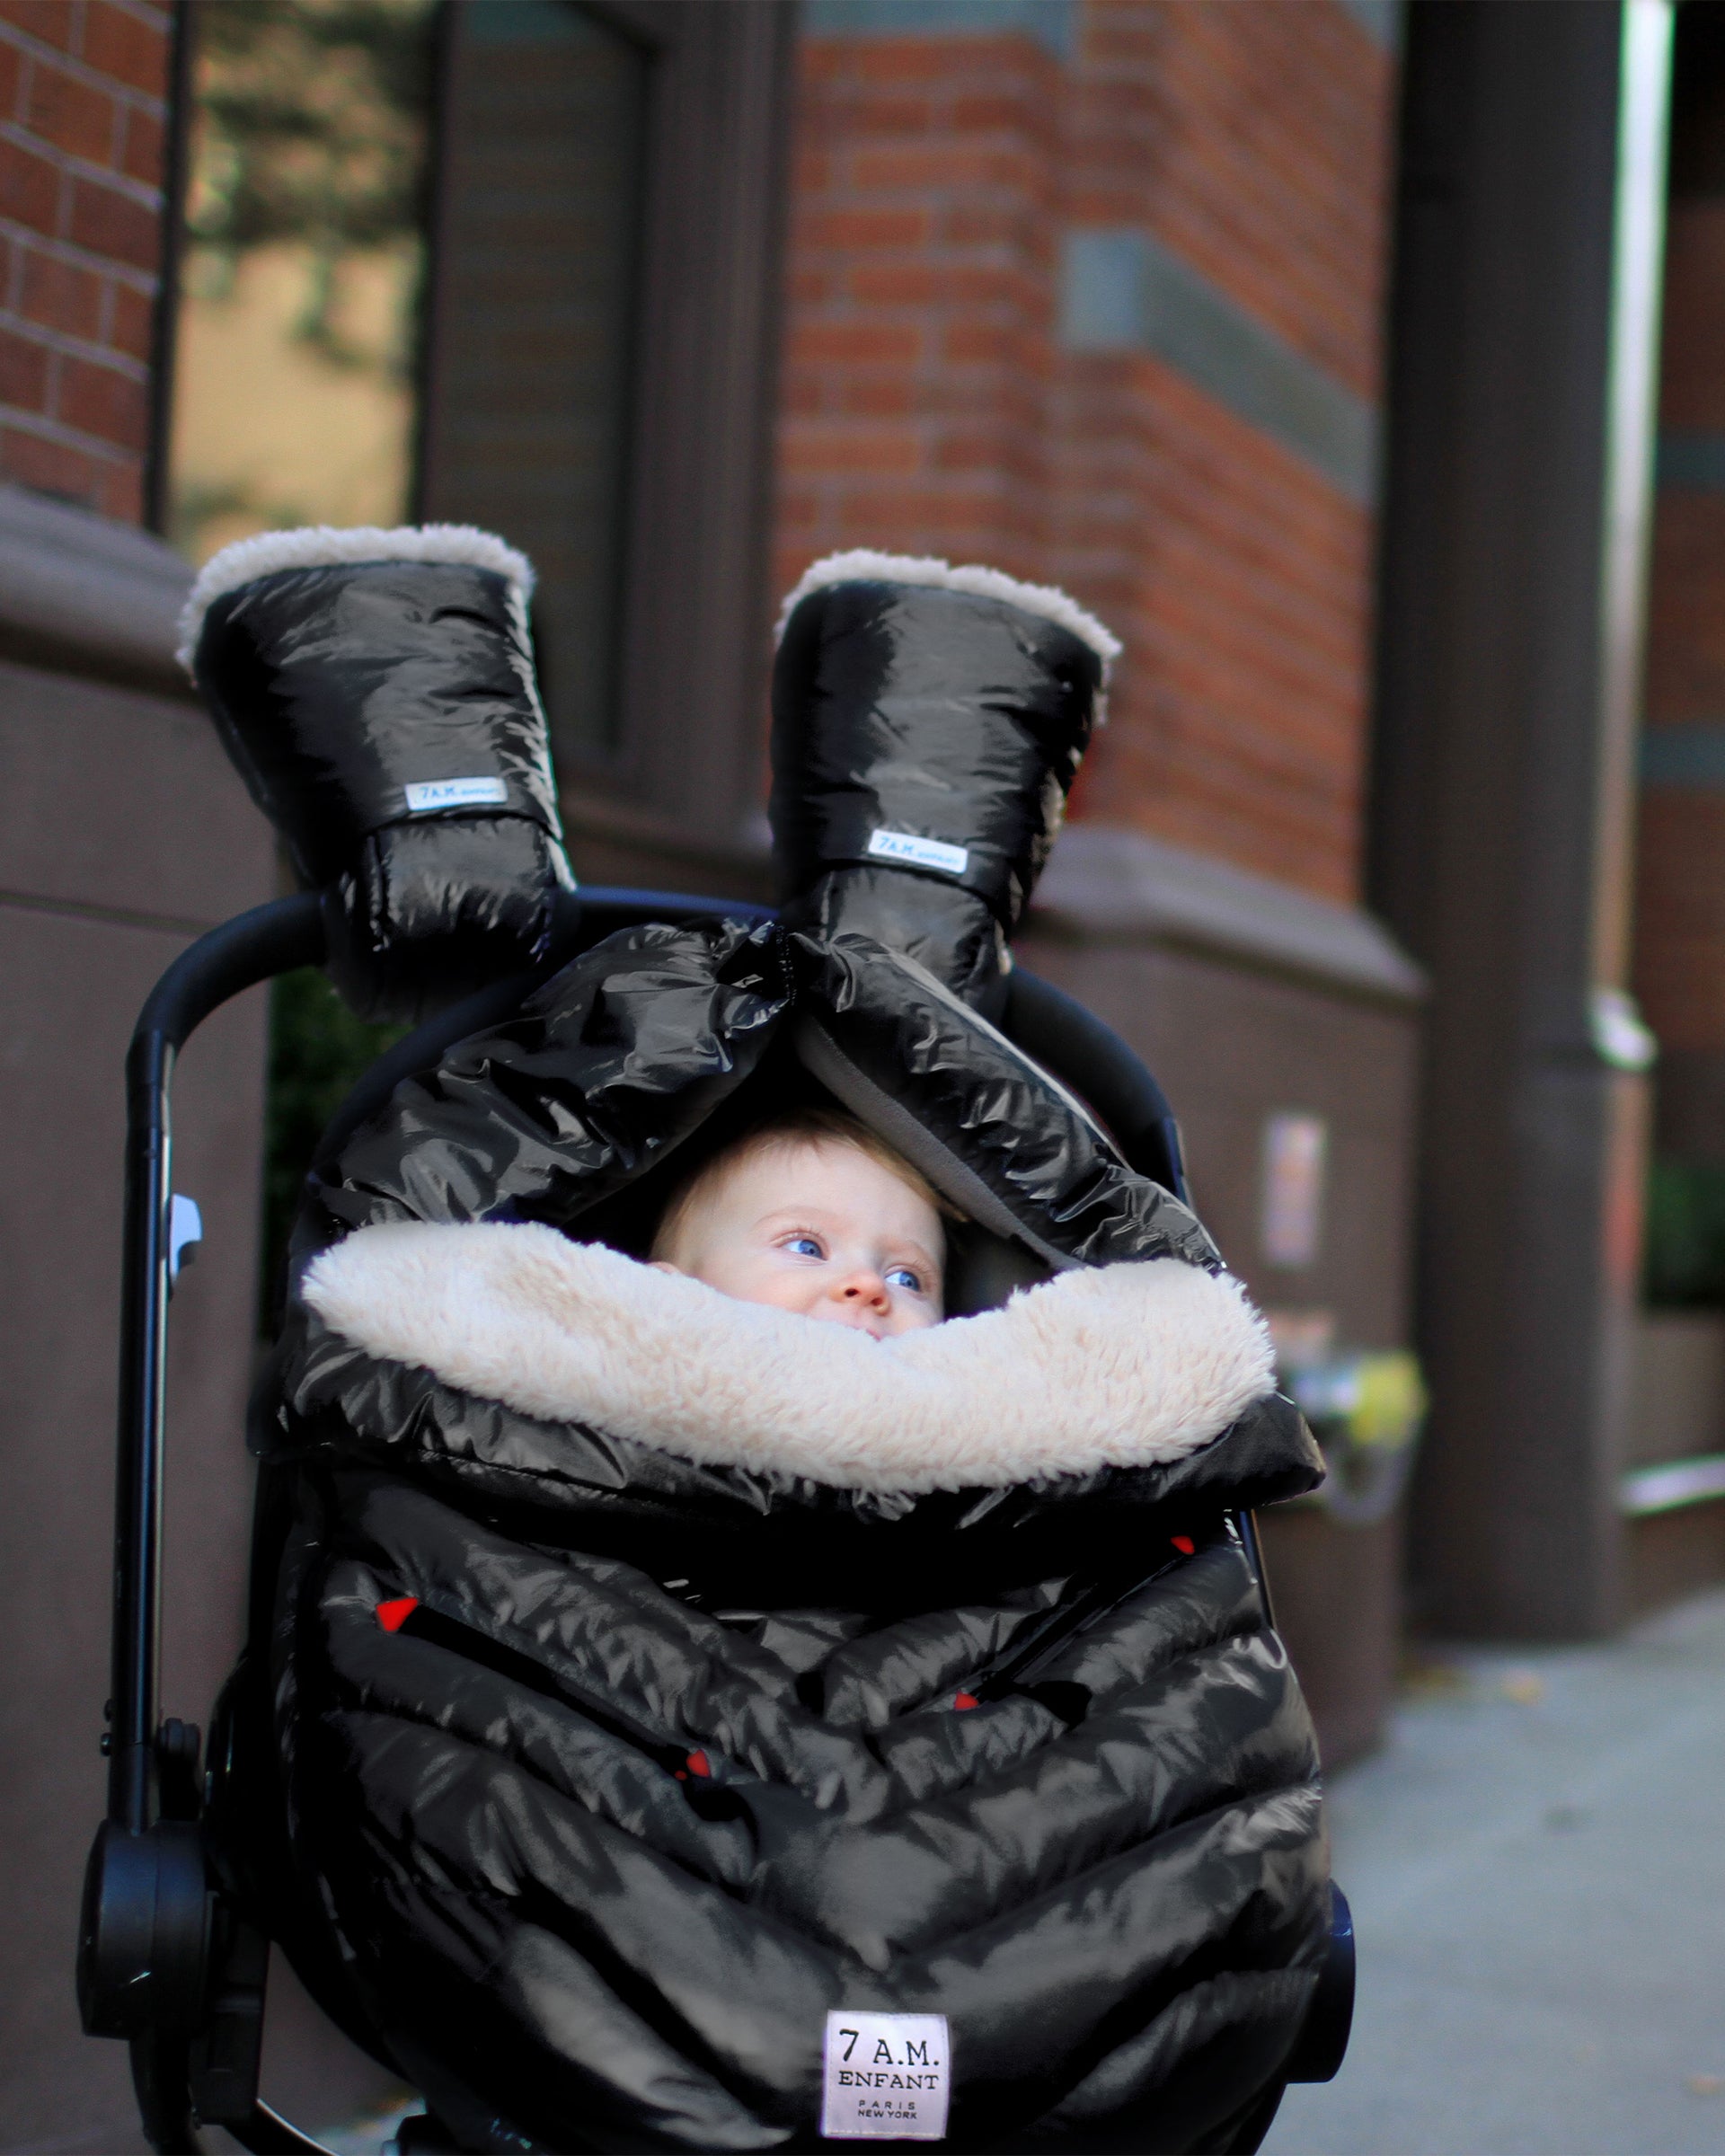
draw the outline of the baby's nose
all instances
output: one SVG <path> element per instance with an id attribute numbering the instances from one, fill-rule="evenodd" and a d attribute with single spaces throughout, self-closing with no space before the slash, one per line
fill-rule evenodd
<path id="1" fill-rule="evenodd" d="M 852 1275 L 842 1290 L 845 1300 L 862 1303 L 871 1307 L 884 1310 L 890 1306 L 890 1298 L 883 1277 L 879 1272 L 871 1268 L 864 1268 Z"/>

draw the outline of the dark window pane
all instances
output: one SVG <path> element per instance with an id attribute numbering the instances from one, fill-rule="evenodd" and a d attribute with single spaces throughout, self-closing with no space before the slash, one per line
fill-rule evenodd
<path id="1" fill-rule="evenodd" d="M 456 13 L 448 80 L 431 401 L 427 436 L 427 512 L 496 530 L 531 554 L 541 576 L 534 615 L 544 684 L 558 747 L 571 756 L 603 755 L 615 745 L 616 647 L 637 266 L 650 55 L 614 28 L 568 0 L 464 0 Z"/>

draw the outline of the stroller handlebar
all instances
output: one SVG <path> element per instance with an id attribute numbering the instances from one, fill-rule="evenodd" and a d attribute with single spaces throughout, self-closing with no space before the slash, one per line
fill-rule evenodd
<path id="1" fill-rule="evenodd" d="M 167 1303 L 172 1286 L 172 1074 L 177 1052 L 203 1019 L 239 993 L 279 973 L 322 959 L 324 938 L 318 896 L 309 893 L 266 903 L 208 932 L 171 965 L 144 1004 L 127 1058 L 127 1136 L 115 1552 L 115 1582 L 109 1817 L 136 1834 L 149 1828 L 155 1765 L 159 1610 L 159 1561 Z"/>

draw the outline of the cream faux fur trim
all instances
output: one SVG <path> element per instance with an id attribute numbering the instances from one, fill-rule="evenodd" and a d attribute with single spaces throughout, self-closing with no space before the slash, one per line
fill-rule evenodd
<path id="1" fill-rule="evenodd" d="M 204 565 L 193 585 L 180 620 L 179 661 L 190 671 L 206 612 L 215 599 L 259 579 L 286 570 L 350 562 L 405 561 L 469 563 L 500 573 L 518 586 L 524 602 L 531 596 L 535 575 L 528 558 L 497 536 L 471 526 L 435 524 L 420 526 L 342 528 L 321 526 L 261 533 L 224 547 Z"/>
<path id="2" fill-rule="evenodd" d="M 1036 1478 L 1175 1462 L 1218 1435 L 1273 1386 L 1273 1355 L 1265 1325 L 1236 1281 L 1168 1259 L 1064 1272 L 994 1311 L 880 1342 L 845 1328 L 728 1298 L 696 1280 L 659 1272 L 599 1245 L 573 1243 L 546 1225 L 386 1224 L 363 1229 L 320 1257 L 306 1274 L 304 1298 L 332 1330 L 372 1356 L 428 1370 L 444 1383 L 546 1421 L 577 1421 L 702 1464 L 778 1471 L 833 1487 L 911 1492 L 1008 1485 Z"/>
<path id="3" fill-rule="evenodd" d="M 1066 627 L 1097 653 L 1102 663 L 1104 687 L 1113 662 L 1123 649 L 1119 640 L 1100 622 L 1059 588 L 1022 582 L 995 569 L 978 564 L 951 565 L 942 559 L 900 556 L 863 548 L 833 554 L 813 563 L 783 602 L 774 634 L 781 637 L 792 610 L 810 591 L 853 580 L 889 581 L 913 586 L 950 588 L 1004 601 Z"/>

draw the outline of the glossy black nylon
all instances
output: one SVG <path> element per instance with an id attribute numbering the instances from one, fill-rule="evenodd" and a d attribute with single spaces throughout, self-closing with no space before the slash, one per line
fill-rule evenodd
<path id="1" fill-rule="evenodd" d="M 856 579 L 814 589 L 797 605 L 785 626 L 774 667 L 772 818 L 783 919 L 827 938 L 855 932 L 916 959 L 976 1007 L 997 1018 L 1003 1003 L 1006 944 L 1045 862 L 1091 733 L 1102 675 L 1100 656 L 1068 628 L 1004 599 L 948 588 Z M 879 833 L 935 842 L 963 859 L 960 869 L 904 868 L 871 853 Z"/>
<path id="2" fill-rule="evenodd" d="M 282 569 L 216 598 L 206 614 L 194 659 L 199 685 L 248 790 L 284 837 L 303 883 L 323 891 L 331 975 L 349 1002 L 368 1017 L 409 1017 L 532 964 L 546 951 L 558 896 L 571 887 L 523 600 L 509 578 L 470 563 L 380 561 Z M 408 806 L 408 785 L 453 780 L 487 782 L 501 797 L 493 803 L 415 812 Z"/>

